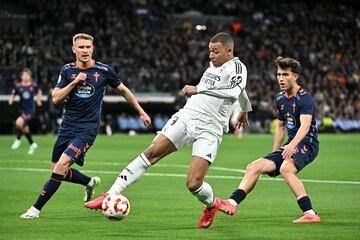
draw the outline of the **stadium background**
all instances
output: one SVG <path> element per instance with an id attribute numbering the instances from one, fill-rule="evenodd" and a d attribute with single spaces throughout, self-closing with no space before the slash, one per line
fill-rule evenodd
<path id="1" fill-rule="evenodd" d="M 299 60 L 303 67 L 301 79 L 306 88 L 313 94 L 317 104 L 317 122 L 321 131 L 334 132 L 359 132 L 360 126 L 360 71 L 359 67 L 360 61 L 360 18 L 359 3 L 344 1 L 340 4 L 333 1 L 225 1 L 216 0 L 212 1 L 169 1 L 143 0 L 121 1 L 19 0 L 9 1 L 1 1 L 0 20 L 0 133 L 13 133 L 13 122 L 17 115 L 17 107 L 8 107 L 7 98 L 15 84 L 19 81 L 19 72 L 24 67 L 29 67 L 33 72 L 33 78 L 39 85 L 46 96 L 55 84 L 62 65 L 75 60 L 71 50 L 71 38 L 75 33 L 82 32 L 92 34 L 95 38 L 95 59 L 114 66 L 122 80 L 138 97 L 143 106 L 157 123 L 152 130 L 158 129 L 175 110 L 185 101 L 177 96 L 177 92 L 186 84 L 197 84 L 208 62 L 207 44 L 211 36 L 220 31 L 226 31 L 233 35 L 236 42 L 235 55 L 241 59 L 248 68 L 248 81 L 247 90 L 255 110 L 250 114 L 251 132 L 267 133 L 274 118 L 274 95 L 279 90 L 274 73 L 274 58 L 279 55 L 292 57 Z M 120 131 L 125 132 L 131 129 L 143 131 L 132 111 L 115 92 L 110 90 L 104 104 L 103 124 L 111 127 L 114 132 Z M 56 118 L 61 116 L 61 106 L 55 106 L 45 97 L 43 106 L 37 110 L 37 116 L 31 126 L 35 133 L 56 132 L 57 124 Z"/>
<path id="2" fill-rule="evenodd" d="M 310 239 L 360 239 L 360 160 L 360 134 L 341 134 L 349 132 L 359 132 L 360 19 L 359 2 L 349 1 L 282 1 L 184 0 L 79 1 L 63 0 L 1 0 L 0 5 L 0 135 L 0 239 L 215 239 L 284 239 L 289 240 Z M 302 82 L 314 95 L 318 107 L 317 119 L 321 132 L 337 132 L 333 134 L 320 134 L 321 150 L 316 160 L 299 174 L 322 220 L 321 224 L 295 226 L 290 222 L 302 214 L 283 179 L 262 176 L 251 196 L 240 206 L 236 216 L 229 217 L 219 213 L 213 225 L 207 230 L 197 229 L 196 225 L 203 208 L 185 188 L 187 169 L 191 154 L 191 146 L 170 155 L 147 171 L 143 178 L 124 193 L 131 202 L 131 213 L 124 222 L 111 222 L 104 218 L 101 212 L 92 212 L 82 207 L 83 187 L 64 183 L 35 221 L 24 221 L 19 217 L 33 202 L 50 173 L 49 166 L 55 134 L 33 136 L 40 147 L 34 155 L 27 155 L 26 139 L 18 151 L 9 149 L 13 140 L 13 123 L 17 115 L 17 106 L 9 107 L 7 99 L 23 67 L 31 67 L 34 78 L 46 95 L 56 82 L 61 65 L 74 60 L 71 50 L 71 37 L 79 31 L 95 35 L 96 59 L 114 66 L 120 77 L 135 93 L 145 108 L 160 124 L 185 101 L 175 94 L 185 84 L 196 84 L 208 62 L 207 44 L 211 36 L 218 31 L 227 31 L 236 38 L 236 55 L 247 65 L 249 74 L 247 89 L 255 110 L 250 115 L 252 133 L 267 133 L 274 116 L 274 97 L 278 90 L 273 70 L 273 59 L 279 55 L 294 57 L 303 64 Z M 206 177 L 218 197 L 226 198 L 239 183 L 247 164 L 272 149 L 273 137 L 269 134 L 249 134 L 240 141 L 229 134 L 224 137 L 215 162 L 211 167 Z M 101 176 L 102 182 L 96 194 L 107 191 L 120 171 L 150 143 L 155 134 L 152 132 L 131 137 L 125 134 L 116 134 L 110 137 L 102 134 L 97 137 L 95 145 L 88 152 L 85 166 L 80 169 L 87 174 Z M 112 91 L 105 98 L 103 122 L 111 124 L 114 132 L 126 132 L 130 129 L 119 129 L 118 120 L 131 119 L 135 127 L 134 112 Z M 61 106 L 57 107 L 47 100 L 42 107 L 37 109 L 37 117 L 31 126 L 36 133 L 53 133 L 57 131 L 57 119 L 61 114 Z"/>

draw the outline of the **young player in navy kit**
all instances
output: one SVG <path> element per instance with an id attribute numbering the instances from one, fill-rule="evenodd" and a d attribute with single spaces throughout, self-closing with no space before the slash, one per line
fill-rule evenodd
<path id="1" fill-rule="evenodd" d="M 299 62 L 293 59 L 289 58 L 278 57 L 276 61 L 277 67 L 277 78 L 281 91 L 276 98 L 276 105 L 278 121 L 274 139 L 273 152 L 249 164 L 247 167 L 245 175 L 240 184 L 239 188 L 235 190 L 228 200 L 222 200 L 219 210 L 233 216 L 236 212 L 236 206 L 244 200 L 247 194 L 251 192 L 261 174 L 267 174 L 273 177 L 281 175 L 296 197 L 299 206 L 305 215 L 293 221 L 293 223 L 306 223 L 321 222 L 320 218 L 315 212 L 312 207 L 311 201 L 306 192 L 302 181 L 295 175 L 314 160 L 318 153 L 319 149 L 319 143 L 317 137 L 317 129 L 315 121 L 315 104 L 311 95 L 298 84 L 298 80 L 301 66 Z M 282 146 L 281 146 L 287 130 L 288 136 L 288 141 Z"/>
<path id="2" fill-rule="evenodd" d="M 132 93 L 118 78 L 114 70 L 108 65 L 96 61 L 92 58 L 93 50 L 93 37 L 87 34 L 80 33 L 73 37 L 73 52 L 76 56 L 76 62 L 64 65 L 61 71 L 55 88 L 52 93 L 52 99 L 55 104 L 65 101 L 64 108 L 64 112 L 57 140 L 54 147 L 52 157 L 52 173 L 50 178 L 43 188 L 36 201 L 33 206 L 19 217 L 26 219 L 31 219 L 38 218 L 42 208 L 51 197 L 58 189 L 62 181 L 66 181 L 81 184 L 85 186 L 85 195 L 84 200 L 89 201 L 100 181 L 100 178 L 96 177 L 91 178 L 83 174 L 76 169 L 70 168 L 73 163 L 83 166 L 85 154 L 93 143 L 96 137 L 100 122 L 101 110 L 101 106 L 107 85 L 118 89 L 122 95 L 138 113 L 144 124 L 147 126 L 151 124 L 151 119 L 141 107 Z"/>
<path id="3" fill-rule="evenodd" d="M 34 98 L 38 106 L 42 105 L 41 99 L 42 95 L 42 91 L 38 87 L 37 85 L 33 83 L 31 77 L 32 73 L 29 68 L 24 68 L 20 74 L 21 82 L 13 89 L 12 94 L 9 98 L 8 102 L 11 106 L 13 103 L 17 94 L 20 98 L 20 116 L 16 120 L 16 134 L 17 136 L 11 147 L 11 149 L 15 150 L 19 148 L 21 144 L 21 137 L 23 133 L 29 142 L 30 146 L 27 154 L 32 155 L 38 147 L 37 143 L 33 141 L 29 126 L 30 120 L 34 117 L 36 108 L 35 107 Z"/>

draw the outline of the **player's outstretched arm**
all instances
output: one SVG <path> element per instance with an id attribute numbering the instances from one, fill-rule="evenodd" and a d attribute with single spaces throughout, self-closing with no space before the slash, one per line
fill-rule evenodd
<path id="1" fill-rule="evenodd" d="M 58 104 L 64 101 L 64 100 L 75 86 L 80 82 L 83 81 L 85 81 L 87 76 L 85 73 L 79 73 L 75 79 L 67 85 L 65 87 L 61 88 L 56 87 L 52 92 L 52 101 L 55 103 L 53 104 Z"/>
<path id="2" fill-rule="evenodd" d="M 122 83 L 116 88 L 120 91 L 121 94 L 126 100 L 138 113 L 145 126 L 147 126 L 151 125 L 151 119 L 148 115 L 143 109 L 138 102 L 136 98 L 130 90 Z"/>

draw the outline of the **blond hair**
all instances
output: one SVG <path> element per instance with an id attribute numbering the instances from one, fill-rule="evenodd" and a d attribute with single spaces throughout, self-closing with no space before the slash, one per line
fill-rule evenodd
<path id="1" fill-rule="evenodd" d="M 94 39 L 91 35 L 84 33 L 79 33 L 73 36 L 73 45 L 75 45 L 75 41 L 78 39 L 82 39 L 89 40 L 93 43 L 93 39 Z"/>
<path id="2" fill-rule="evenodd" d="M 32 75 L 32 71 L 28 68 L 27 67 L 23 68 L 20 74 L 21 75 L 26 72 L 27 73 L 31 76 Z"/>

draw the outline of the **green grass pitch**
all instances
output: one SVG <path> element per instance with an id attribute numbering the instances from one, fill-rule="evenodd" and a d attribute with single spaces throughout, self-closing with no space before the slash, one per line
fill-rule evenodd
<path id="1" fill-rule="evenodd" d="M 35 220 L 25 220 L 18 218 L 35 200 L 41 188 L 50 176 L 50 161 L 52 149 L 56 136 L 33 136 L 39 145 L 38 151 L 32 156 L 27 155 L 28 144 L 24 137 L 21 148 L 16 151 L 10 149 L 14 136 L 0 136 L 0 239 L 180 239 L 317 239 L 360 239 L 360 135 L 320 135 L 320 153 L 317 159 L 298 175 L 305 180 L 304 184 L 315 208 L 322 218 L 322 222 L 318 224 L 292 225 L 292 220 L 300 216 L 301 212 L 290 190 L 280 177 L 273 179 L 263 175 L 254 190 L 238 208 L 238 212 L 233 218 L 218 212 L 214 224 L 208 229 L 197 229 L 197 224 L 201 214 L 203 207 L 186 189 L 185 183 L 188 165 L 191 159 L 191 146 L 183 149 L 167 157 L 154 166 L 148 169 L 146 175 L 124 192 L 131 203 L 131 211 L 127 219 L 117 222 L 107 220 L 100 211 L 96 212 L 86 209 L 82 206 L 83 186 L 64 182 L 58 191 L 43 209 L 40 218 Z M 240 141 L 233 136 L 225 135 L 216 160 L 210 169 L 205 180 L 211 184 L 216 196 L 226 199 L 238 184 L 248 163 L 268 153 L 272 147 L 273 135 L 248 135 Z M 93 147 L 89 150 L 83 171 L 92 176 L 97 175 L 102 178 L 102 183 L 96 194 L 107 191 L 121 169 L 149 145 L 154 135 L 140 135 L 132 137 L 125 135 L 106 136 L 99 135 Z"/>

